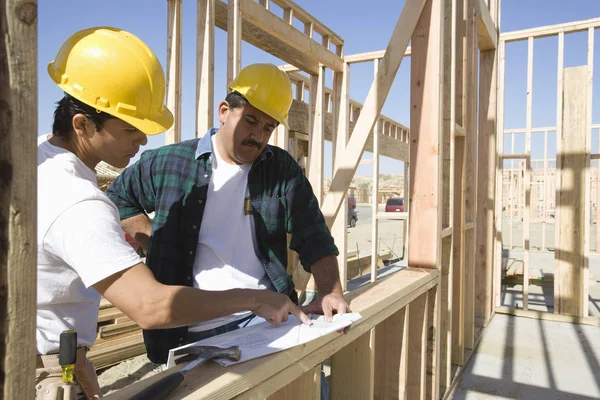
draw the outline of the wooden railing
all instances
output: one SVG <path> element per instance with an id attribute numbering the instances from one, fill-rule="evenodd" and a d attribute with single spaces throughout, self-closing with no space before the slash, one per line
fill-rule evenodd
<path id="1" fill-rule="evenodd" d="M 331 367 L 330 384 L 332 399 L 365 399 L 375 394 L 375 398 L 401 398 L 416 399 L 426 397 L 433 389 L 434 376 L 428 373 L 438 356 L 435 343 L 428 338 L 431 331 L 440 277 L 439 270 L 432 269 L 408 268 L 350 293 L 345 296 L 353 312 L 359 312 L 363 318 L 355 323 L 346 334 L 333 333 L 297 347 L 257 359 L 225 368 L 214 363 L 201 366 L 186 374 L 185 382 L 172 394 L 171 398 L 202 399 L 318 399 L 321 375 L 321 364 L 329 358 Z M 126 399 L 166 375 L 180 369 L 180 365 L 109 395 L 107 399 Z"/>

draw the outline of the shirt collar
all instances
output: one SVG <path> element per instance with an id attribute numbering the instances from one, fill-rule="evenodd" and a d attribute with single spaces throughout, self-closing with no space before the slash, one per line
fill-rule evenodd
<path id="1" fill-rule="evenodd" d="M 195 158 L 198 159 L 203 156 L 207 154 L 212 155 L 212 150 L 211 137 L 218 132 L 218 128 L 210 128 L 204 136 L 198 141 L 197 148 L 195 154 Z M 268 144 L 263 151 L 260 156 L 255 162 L 256 163 L 267 159 L 273 156 L 273 151 Z"/>

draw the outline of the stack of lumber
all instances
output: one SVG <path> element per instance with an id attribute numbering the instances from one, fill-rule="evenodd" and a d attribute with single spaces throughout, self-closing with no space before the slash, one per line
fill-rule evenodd
<path id="1" fill-rule="evenodd" d="M 122 361 L 145 353 L 145 347 L 143 342 L 142 331 L 140 327 L 126 316 L 109 302 L 103 298 L 100 302 L 97 333 L 97 338 L 95 343 L 88 354 L 88 358 L 92 361 L 97 369 L 103 368 L 120 363 Z"/>

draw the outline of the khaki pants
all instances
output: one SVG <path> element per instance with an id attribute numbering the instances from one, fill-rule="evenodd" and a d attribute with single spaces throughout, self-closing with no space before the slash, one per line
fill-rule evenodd
<path id="1" fill-rule="evenodd" d="M 62 369 L 59 363 L 59 358 L 57 354 L 49 355 L 37 355 L 36 378 L 36 400 L 81 400 L 100 399 L 102 396 L 94 366 L 86 357 L 87 349 L 83 347 L 78 349 L 77 354 L 77 359 L 74 370 L 75 383 L 67 384 L 62 382 Z"/>

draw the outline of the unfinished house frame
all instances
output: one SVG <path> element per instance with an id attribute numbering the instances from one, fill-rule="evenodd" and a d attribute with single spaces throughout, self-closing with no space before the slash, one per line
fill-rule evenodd
<path id="1" fill-rule="evenodd" d="M 514 312 L 499 303 L 503 282 L 502 235 L 504 160 L 521 160 L 523 203 L 510 203 L 508 213 L 523 212 L 526 263 L 522 273 L 524 282 L 528 282 L 528 222 L 531 217 L 531 114 L 531 65 L 534 37 L 558 34 L 559 52 L 557 144 L 556 179 L 557 258 L 555 273 L 556 314 L 583 317 L 586 311 L 587 233 L 582 224 L 589 211 L 580 205 L 591 196 L 583 182 L 592 159 L 600 158 L 590 150 L 592 55 L 586 68 L 562 69 L 563 35 L 570 31 L 589 29 L 591 44 L 598 20 L 500 35 L 499 0 L 406 0 L 386 50 L 346 56 L 342 38 L 290 0 L 198 0 L 196 98 L 196 136 L 204 134 L 214 120 L 214 28 L 227 30 L 227 80 L 231 80 L 241 69 L 241 44 L 243 40 L 288 63 L 281 66 L 295 85 L 296 94 L 290 115 L 290 129 L 280 126 L 270 143 L 288 150 L 305 169 L 340 251 L 340 275 L 345 289 L 348 280 L 346 234 L 346 194 L 364 151 L 373 152 L 373 200 L 378 196 L 379 156 L 404 161 L 408 192 L 408 212 L 381 213 L 373 201 L 371 283 L 345 295 L 351 309 L 364 317 L 344 335 L 329 335 L 295 348 L 226 368 L 209 364 L 189 372 L 173 397 L 225 399 L 235 398 L 318 399 L 323 361 L 330 360 L 332 399 L 366 399 L 373 398 L 440 399 L 449 393 L 495 311 Z M 33 398 L 35 359 L 35 323 L 36 175 L 37 37 L 36 4 L 33 0 L 6 0 L 1 3 L 0 32 L 6 39 L 0 47 L 0 142 L 6 151 L 0 152 L 0 328 L 1 392 L 5 398 Z M 529 40 L 526 152 L 520 155 L 504 151 L 504 113 L 504 44 L 516 40 Z M 166 135 L 167 144 L 181 141 L 182 43 L 182 0 L 167 0 L 168 36 L 167 61 L 167 102 L 175 117 L 176 124 Z M 408 267 L 378 280 L 378 221 L 386 219 L 408 220 Z M 410 63 L 410 122 L 408 127 L 380 114 L 402 60 Z M 364 102 L 349 99 L 352 65 L 361 62 L 373 63 L 373 82 Z M 333 141 L 333 176 L 330 190 L 324 191 L 324 140 Z M 309 278 L 290 251 L 289 270 L 300 293 L 310 285 Z M 112 398 L 127 398 L 171 371 L 143 380 L 116 393 Z M 96 345 L 95 354 L 110 358 L 105 342 Z M 577 222 L 577 233 L 566 229 L 566 217 Z M 325 87 L 326 72 L 333 73 L 333 87 Z M 523 288 L 523 308 L 527 311 L 527 283 Z M 271 3 L 283 9 L 283 16 L 272 13 Z M 304 26 L 303 32 L 293 25 L 296 19 Z M 564 171 L 578 169 L 576 178 Z M 516 180 L 509 168 L 508 183 Z M 119 313 L 104 302 L 104 309 Z M 548 204 L 541 215 L 548 216 Z"/>

